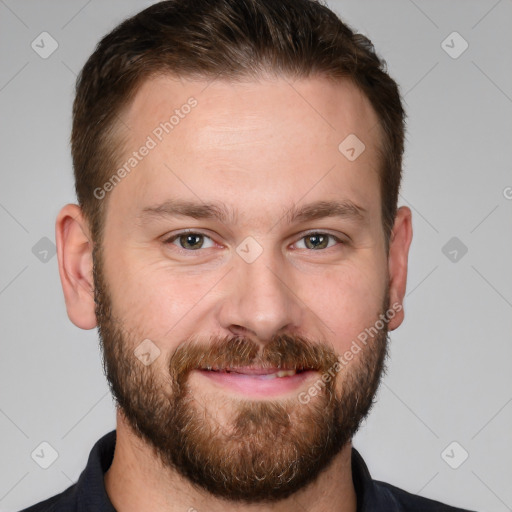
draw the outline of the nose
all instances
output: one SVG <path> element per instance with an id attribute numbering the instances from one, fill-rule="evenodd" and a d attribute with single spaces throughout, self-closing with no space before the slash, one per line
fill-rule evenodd
<path id="1" fill-rule="evenodd" d="M 237 261 L 229 279 L 229 284 L 224 291 L 224 295 L 219 311 L 219 322 L 224 330 L 229 330 L 232 334 L 254 337 L 260 341 L 267 342 L 276 334 L 297 332 L 302 321 L 303 309 L 301 301 L 294 291 L 295 286 L 291 280 L 290 273 L 285 272 L 284 265 L 277 266 L 271 257 L 265 257 L 263 253 L 257 260 L 251 263 L 244 262 L 241 258 Z"/>

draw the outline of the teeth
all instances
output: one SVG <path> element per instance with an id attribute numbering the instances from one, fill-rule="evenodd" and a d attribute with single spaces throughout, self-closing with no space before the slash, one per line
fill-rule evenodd
<path id="1" fill-rule="evenodd" d="M 281 370 L 275 373 L 259 375 L 253 375 L 251 376 L 262 378 L 266 380 L 268 379 L 272 379 L 285 377 L 292 376 L 296 374 L 296 370 Z M 248 375 L 246 376 L 250 376 L 252 375 Z"/>
<path id="2" fill-rule="evenodd" d="M 282 370 L 276 373 L 277 377 L 279 377 L 292 376 L 296 374 L 296 371 L 294 370 Z"/>
<path id="3" fill-rule="evenodd" d="M 262 377 L 266 379 L 271 379 L 292 376 L 296 374 L 296 370 L 281 370 L 277 372 L 272 374 L 263 375 Z"/>
<path id="4" fill-rule="evenodd" d="M 297 373 L 296 370 L 279 370 L 278 372 L 270 374 L 257 375 L 253 375 L 268 379 L 279 378 L 291 376 L 295 375 Z M 206 369 L 210 371 L 220 371 L 216 368 L 213 368 L 209 366 Z M 225 373 L 238 373 L 227 369 L 223 371 L 227 372 Z M 248 374 L 247 374 L 247 376 L 252 376 Z"/>

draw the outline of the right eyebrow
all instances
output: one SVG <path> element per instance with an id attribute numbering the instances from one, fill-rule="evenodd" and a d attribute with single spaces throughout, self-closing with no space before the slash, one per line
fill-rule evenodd
<path id="1" fill-rule="evenodd" d="M 157 205 L 145 207 L 137 217 L 140 221 L 145 222 L 154 219 L 164 219 L 170 217 L 189 217 L 197 219 L 215 219 L 223 223 L 231 222 L 236 223 L 236 214 L 221 203 L 200 203 L 177 199 L 169 200 Z"/>

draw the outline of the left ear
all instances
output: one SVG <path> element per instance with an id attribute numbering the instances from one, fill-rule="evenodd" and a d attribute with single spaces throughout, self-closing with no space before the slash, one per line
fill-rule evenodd
<path id="1" fill-rule="evenodd" d="M 390 331 L 395 329 L 400 326 L 404 318 L 403 301 L 406 290 L 409 248 L 412 240 L 412 214 L 410 208 L 403 206 L 398 209 L 393 228 L 390 241 L 388 260 L 390 307 L 394 304 L 401 305 L 400 311 L 396 311 L 395 315 L 389 322 L 388 327 Z"/>

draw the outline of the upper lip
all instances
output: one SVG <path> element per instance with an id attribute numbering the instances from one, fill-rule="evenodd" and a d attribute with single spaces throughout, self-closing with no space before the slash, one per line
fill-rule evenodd
<path id="1" fill-rule="evenodd" d="M 280 371 L 300 371 L 304 370 L 303 368 L 271 367 L 265 367 L 267 368 L 250 366 L 236 367 L 227 367 L 221 368 L 214 366 L 207 368 L 203 368 L 204 371 L 210 369 L 214 371 L 218 371 L 231 372 L 250 375 L 267 375 L 279 372 Z"/>

